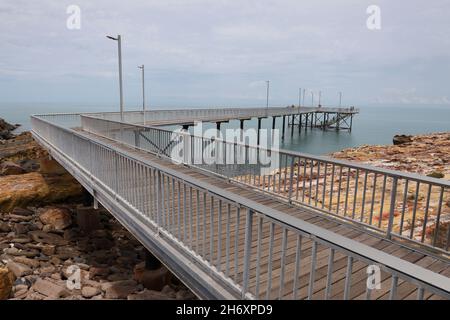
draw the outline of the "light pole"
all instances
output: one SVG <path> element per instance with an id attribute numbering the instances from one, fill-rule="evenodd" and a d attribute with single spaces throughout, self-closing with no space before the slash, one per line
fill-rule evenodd
<path id="1" fill-rule="evenodd" d="M 143 121 L 145 126 L 146 122 L 145 107 L 145 69 L 144 64 L 140 66 L 137 67 L 142 70 L 142 98 L 143 116 Z"/>
<path id="2" fill-rule="evenodd" d="M 303 89 L 299 88 L 299 109 L 301 105 L 301 96 L 302 90 Z"/>
<path id="3" fill-rule="evenodd" d="M 342 92 L 339 92 L 339 107 L 341 107 L 342 99 Z"/>
<path id="4" fill-rule="evenodd" d="M 302 105 L 304 106 L 305 105 L 305 101 L 306 89 L 303 89 L 302 100 Z"/>
<path id="5" fill-rule="evenodd" d="M 312 90 L 311 93 L 312 105 L 310 106 L 314 107 L 314 93 Z"/>
<path id="6" fill-rule="evenodd" d="M 270 81 L 266 81 L 267 86 L 266 89 L 266 115 L 268 115 L 269 103 L 269 95 Z"/>
<path id="7" fill-rule="evenodd" d="M 106 36 L 107 38 L 118 42 L 118 50 L 119 70 L 119 79 L 120 97 L 120 113 L 121 121 L 123 121 L 123 92 L 122 73 L 122 63 L 121 44 L 121 35 L 118 35 L 117 38 L 115 38 L 111 36 Z"/>
<path id="8" fill-rule="evenodd" d="M 319 102 L 318 106 L 321 107 L 321 96 L 322 92 L 320 90 L 319 93 Z"/>

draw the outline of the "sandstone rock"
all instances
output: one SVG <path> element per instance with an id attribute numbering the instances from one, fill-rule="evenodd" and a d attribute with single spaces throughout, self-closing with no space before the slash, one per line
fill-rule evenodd
<path id="1" fill-rule="evenodd" d="M 176 298 L 176 292 L 171 286 L 167 285 L 165 285 L 161 291 L 161 293 L 167 296 L 168 297 L 172 298 Z"/>
<path id="2" fill-rule="evenodd" d="M 32 172 L 19 175 L 0 176 L 0 211 L 9 211 L 15 207 L 22 207 L 33 204 L 37 204 L 41 205 L 47 203 L 52 203 L 73 198 L 78 198 L 82 196 L 82 187 L 73 177 L 68 174 L 60 175 L 46 175 L 36 172 Z"/>
<path id="3" fill-rule="evenodd" d="M 47 280 L 39 279 L 34 283 L 34 284 L 32 288 L 37 292 L 47 297 L 55 299 L 68 296 L 69 294 L 66 288 L 65 288 Z"/>
<path id="4" fill-rule="evenodd" d="M 24 264 L 12 261 L 11 261 L 7 263 L 6 267 L 11 271 L 12 271 L 15 276 L 15 277 L 20 278 L 20 277 L 28 275 L 32 273 L 32 269 L 28 266 Z"/>
<path id="5" fill-rule="evenodd" d="M 130 300 L 169 300 L 170 298 L 160 292 L 152 290 L 149 290 L 145 289 L 144 291 L 133 294 L 128 295 L 127 299 Z"/>
<path id="6" fill-rule="evenodd" d="M 4 267 L 0 267 L 0 300 L 4 300 L 8 298 L 11 294 L 14 281 L 14 274 L 9 269 Z"/>
<path id="7" fill-rule="evenodd" d="M 40 213 L 39 218 L 43 224 L 54 226 L 52 227 L 57 230 L 62 230 L 66 228 L 72 224 L 71 213 L 67 208 L 55 207 L 49 207 L 51 208 L 46 208 Z"/>
<path id="8" fill-rule="evenodd" d="M 142 284 L 146 289 L 161 291 L 164 286 L 170 283 L 171 274 L 164 266 L 158 269 L 154 270 L 149 270 L 145 269 L 145 261 L 135 266 L 134 271 L 134 279 L 138 282 Z"/>
<path id="9" fill-rule="evenodd" d="M 84 286 L 81 292 L 83 297 L 87 298 L 91 298 L 101 293 L 101 291 L 97 288 L 88 286 Z"/>
<path id="10" fill-rule="evenodd" d="M 48 233 L 41 231 L 38 230 L 36 231 L 29 232 L 29 234 L 34 241 L 39 243 L 43 243 L 53 245 L 66 245 L 69 243 L 60 236 L 52 233 Z"/>
<path id="11" fill-rule="evenodd" d="M 13 259 L 14 261 L 15 262 L 23 264 L 33 268 L 35 268 L 39 267 L 40 264 L 39 261 L 33 259 L 25 258 L 27 257 L 18 256 Z"/>
<path id="12" fill-rule="evenodd" d="M 22 174 L 26 172 L 21 166 L 15 163 L 10 161 L 7 161 L 0 164 L 0 175 L 18 175 Z"/>
<path id="13" fill-rule="evenodd" d="M 11 132 L 17 128 L 19 126 L 10 124 L 3 119 L 0 118 L 0 139 L 10 139 L 14 137 L 14 136 Z"/>

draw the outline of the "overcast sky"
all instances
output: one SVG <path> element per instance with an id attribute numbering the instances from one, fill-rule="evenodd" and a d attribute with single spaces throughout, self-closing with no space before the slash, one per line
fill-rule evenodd
<path id="1" fill-rule="evenodd" d="M 123 56 L 125 104 L 129 108 L 137 108 L 140 103 L 140 76 L 137 64 L 146 64 L 148 104 L 160 106 L 256 106 L 265 104 L 265 80 L 271 80 L 271 105 L 297 104 L 299 86 L 317 92 L 322 89 L 324 105 L 338 104 L 338 92 L 343 91 L 345 104 L 361 105 L 374 103 L 403 104 L 450 104 L 449 78 L 450 74 L 450 0 L 392 0 L 309 0 L 273 0 L 148 0 L 122 1 L 0 0 L 0 105 L 50 103 L 63 105 L 116 105 L 118 100 L 117 44 L 104 36 L 123 34 Z M 81 30 L 70 30 L 66 27 L 67 7 L 73 4 L 81 8 Z M 366 25 L 368 6 L 373 4 L 381 7 L 381 30 L 369 30 Z"/>

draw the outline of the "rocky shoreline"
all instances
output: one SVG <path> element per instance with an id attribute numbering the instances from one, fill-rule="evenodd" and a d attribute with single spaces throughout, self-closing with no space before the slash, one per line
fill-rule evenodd
<path id="1" fill-rule="evenodd" d="M 0 299 L 29 300 L 68 299 L 89 299 L 93 300 L 112 299 L 147 300 L 152 299 L 195 299 L 194 295 L 163 266 L 151 271 L 145 268 L 146 249 L 104 209 L 95 210 L 90 206 L 86 206 L 86 194 L 76 180 L 57 163 L 49 158 L 47 153 L 34 141 L 29 131 L 16 135 L 12 132 L 17 126 L 11 125 L 0 119 Z"/>

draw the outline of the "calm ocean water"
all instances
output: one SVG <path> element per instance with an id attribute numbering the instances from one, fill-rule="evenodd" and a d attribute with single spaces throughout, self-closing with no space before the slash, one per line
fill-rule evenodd
<path id="1" fill-rule="evenodd" d="M 367 144 L 392 144 L 392 137 L 396 134 L 422 134 L 436 132 L 450 131 L 450 106 L 370 106 L 360 107 L 360 114 L 355 117 L 353 123 L 353 129 L 351 133 L 344 131 L 339 132 L 333 131 L 324 131 L 317 129 L 303 131 L 299 135 L 297 128 L 292 139 L 287 131 L 285 142 L 280 146 L 285 149 L 315 154 L 325 154 L 347 148 Z M 0 117 L 4 118 L 11 123 L 19 123 L 23 125 L 22 130 L 30 129 L 29 115 L 33 113 L 61 112 L 61 108 L 44 106 L 36 107 L 2 107 L 0 109 Z M 110 111 L 109 107 L 74 107 L 65 109 L 64 112 L 77 112 Z M 238 121 L 230 121 L 230 123 L 221 125 L 223 129 L 240 126 Z M 256 127 L 256 118 L 245 122 L 245 128 Z M 262 121 L 262 127 L 271 127 L 271 120 L 267 119 Z M 277 127 L 281 127 L 281 118 L 277 118 Z"/>

